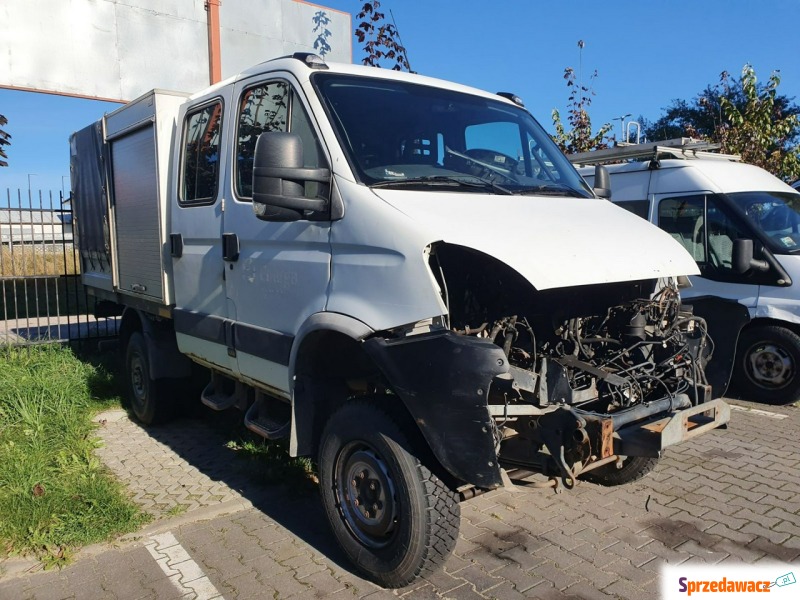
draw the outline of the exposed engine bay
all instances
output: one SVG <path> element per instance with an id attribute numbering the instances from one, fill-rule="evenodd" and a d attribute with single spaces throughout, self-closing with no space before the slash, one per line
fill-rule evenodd
<path id="1" fill-rule="evenodd" d="M 704 320 L 692 314 L 691 307 L 681 305 L 676 282 L 671 278 L 538 291 L 507 266 L 487 256 L 460 247 L 443 244 L 433 249 L 430 262 L 449 310 L 449 329 L 462 335 L 484 338 L 501 347 L 509 363 L 509 372 L 489 389 L 488 405 L 496 426 L 495 444 L 502 461 L 560 475 L 568 486 L 588 465 L 617 456 L 622 448 L 614 433 L 632 422 L 651 420 L 710 400 L 710 390 L 703 370 L 713 347 Z M 629 444 L 627 450 L 633 454 L 637 449 Z"/>

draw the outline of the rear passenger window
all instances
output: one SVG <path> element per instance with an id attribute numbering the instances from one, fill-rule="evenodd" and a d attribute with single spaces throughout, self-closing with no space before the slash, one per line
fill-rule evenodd
<path id="1" fill-rule="evenodd" d="M 183 139 L 182 174 L 179 193 L 179 203 L 184 204 L 209 204 L 215 201 L 218 184 L 222 114 L 222 102 L 216 102 L 187 114 L 184 126 Z"/>
<path id="2" fill-rule="evenodd" d="M 628 201 L 616 202 L 617 205 L 634 214 L 648 221 L 649 213 L 649 208 L 650 204 L 648 200 L 642 200 L 640 201 Z"/>

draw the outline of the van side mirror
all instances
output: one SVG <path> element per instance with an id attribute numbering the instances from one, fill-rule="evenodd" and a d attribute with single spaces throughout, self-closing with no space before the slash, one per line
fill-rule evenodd
<path id="1" fill-rule="evenodd" d="M 607 168 L 602 165 L 595 165 L 594 184 L 593 192 L 600 198 L 609 199 L 611 198 L 611 190 L 610 177 Z"/>
<path id="2" fill-rule="evenodd" d="M 265 132 L 258 136 L 255 149 L 253 173 L 253 211 L 259 219 L 267 221 L 295 221 L 305 218 L 307 212 L 321 212 L 329 210 L 329 199 L 319 196 L 311 198 L 305 196 L 305 183 L 310 182 L 318 182 L 326 188 L 330 185 L 331 175 L 329 169 L 303 167 L 303 146 L 301 138 L 295 134 L 284 132 Z"/>
<path id="3" fill-rule="evenodd" d="M 766 261 L 754 259 L 753 239 L 737 239 L 733 241 L 732 258 L 732 265 L 735 272 L 743 274 L 751 270 L 764 272 L 769 270 L 769 265 Z"/>

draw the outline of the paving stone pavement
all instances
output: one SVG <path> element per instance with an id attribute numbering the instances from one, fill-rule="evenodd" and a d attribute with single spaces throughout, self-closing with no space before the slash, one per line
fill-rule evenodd
<path id="1" fill-rule="evenodd" d="M 167 516 L 176 512 L 186 512 L 259 495 L 259 485 L 241 468 L 235 468 L 235 451 L 227 447 L 228 438 L 218 429 L 211 426 L 210 419 L 219 415 L 213 414 L 204 419 L 180 419 L 164 427 L 156 427 L 146 430 L 130 419 L 124 410 L 112 410 L 98 415 L 95 419 L 99 424 L 98 433 L 103 445 L 96 451 L 103 462 L 128 488 L 134 501 L 156 518 Z"/>
<path id="2" fill-rule="evenodd" d="M 583 482 L 574 490 L 558 494 L 550 490 L 499 490 L 462 503 L 461 534 L 455 552 L 442 571 L 403 590 L 384 591 L 355 575 L 331 536 L 317 495 L 297 496 L 249 481 L 245 472 L 231 468 L 231 452 L 224 447 L 224 439 L 203 421 L 186 421 L 148 433 L 120 418 L 108 419 L 100 432 L 106 443 L 103 458 L 145 507 L 158 516 L 176 504 L 191 503 L 192 509 L 178 518 L 159 520 L 132 542 L 88 549 L 74 564 L 60 571 L 18 574 L 0 579 L 0 599 L 167 598 L 409 598 L 623 598 L 638 599 L 658 597 L 658 571 L 660 564 L 755 563 L 765 561 L 800 562 L 800 408 L 771 407 L 736 401 L 731 426 L 669 450 L 651 476 L 630 485 L 610 489 Z M 167 532 L 181 545 L 164 549 L 164 570 L 151 553 Z M 242 501 L 238 509 L 230 514 L 212 514 L 216 506 Z M 145 485 L 138 480 L 147 474 L 155 476 Z"/>

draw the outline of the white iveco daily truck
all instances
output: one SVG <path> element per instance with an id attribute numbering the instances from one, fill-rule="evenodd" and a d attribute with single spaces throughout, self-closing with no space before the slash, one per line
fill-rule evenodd
<path id="1" fill-rule="evenodd" d="M 191 96 L 153 90 L 71 137 L 73 196 L 84 281 L 100 315 L 121 314 L 120 337 L 132 413 L 147 424 L 169 411 L 176 383 L 187 386 L 196 363 L 211 373 L 200 399 L 214 409 L 241 408 L 247 427 L 269 439 L 288 437 L 291 454 L 316 457 L 324 506 L 338 542 L 362 573 L 385 586 L 403 586 L 444 562 L 456 542 L 461 499 L 538 473 L 569 488 L 583 475 L 605 484 L 625 483 L 647 473 L 665 448 L 728 422 L 728 406 L 714 397 L 703 372 L 709 349 L 705 323 L 680 304 L 677 278 L 698 272 L 692 257 L 665 232 L 595 195 L 518 100 L 416 75 L 349 65 L 328 65 L 312 55 L 300 54 L 267 62 Z"/>

